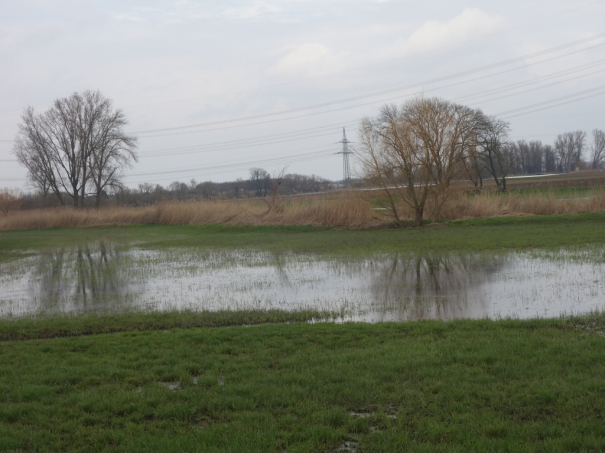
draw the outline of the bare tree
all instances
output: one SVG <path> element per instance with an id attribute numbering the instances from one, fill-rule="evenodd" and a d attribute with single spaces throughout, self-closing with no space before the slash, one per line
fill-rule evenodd
<path id="1" fill-rule="evenodd" d="M 543 169 L 544 146 L 541 141 L 530 141 L 529 143 L 524 140 L 519 140 L 514 145 L 514 149 L 516 156 L 517 172 L 523 174 L 534 174 L 541 173 Z"/>
<path id="2" fill-rule="evenodd" d="M 494 117 L 485 115 L 480 110 L 477 114 L 477 133 L 476 138 L 479 151 L 483 157 L 484 167 L 494 179 L 499 190 L 506 191 L 506 177 L 513 168 L 515 162 L 513 149 L 511 145 L 507 143 L 509 128 L 509 123 Z"/>
<path id="3" fill-rule="evenodd" d="M 544 168 L 545 172 L 555 172 L 557 169 L 557 162 L 556 153 L 551 145 L 544 145 Z"/>
<path id="4" fill-rule="evenodd" d="M 287 167 L 282 168 L 282 169 L 275 171 L 272 180 L 272 185 L 271 189 L 270 194 L 265 200 L 269 208 L 267 213 L 272 212 L 280 212 L 284 209 L 278 202 L 278 192 L 283 180 L 285 172 Z"/>
<path id="5" fill-rule="evenodd" d="M 153 184 L 149 183 L 142 183 L 138 185 L 139 190 L 142 194 L 147 195 L 153 192 L 154 188 Z"/>
<path id="6" fill-rule="evenodd" d="M 574 170 L 581 159 L 583 154 L 585 143 L 586 133 L 579 130 L 578 131 L 559 134 L 554 144 L 555 151 L 559 160 L 560 170 L 565 172 L 569 172 Z"/>
<path id="7" fill-rule="evenodd" d="M 592 168 L 597 169 L 601 163 L 605 158 L 605 133 L 603 130 L 595 129 L 592 131 L 593 139 L 593 143 L 591 148 L 592 156 Z"/>
<path id="8" fill-rule="evenodd" d="M 138 161 L 136 151 L 137 141 L 136 137 L 126 134 L 123 129 L 127 122 L 121 110 L 112 111 L 112 101 L 105 98 L 97 91 L 93 92 L 88 91 L 83 94 L 85 101 L 84 119 L 81 125 L 81 131 L 90 143 L 89 162 L 91 186 L 94 190 L 96 207 L 100 207 L 101 197 L 107 188 L 117 189 L 122 186 L 121 181 L 122 173 L 125 168 L 131 168 L 133 163 Z"/>
<path id="9" fill-rule="evenodd" d="M 0 210 L 6 217 L 12 211 L 18 210 L 24 202 L 25 198 L 22 192 L 18 189 L 11 189 L 5 188 L 0 190 Z"/>
<path id="10" fill-rule="evenodd" d="M 474 191 L 478 193 L 482 191 L 483 185 L 483 171 L 484 169 L 482 156 L 477 146 L 470 147 L 466 157 L 463 162 L 465 174 L 473 184 L 475 188 Z"/>
<path id="11" fill-rule="evenodd" d="M 366 118 L 362 122 L 359 134 L 361 146 L 359 159 L 364 177 L 380 186 L 387 196 L 388 202 L 387 208 L 392 211 L 397 223 L 400 223 L 400 214 L 397 207 L 397 200 L 400 199 L 414 211 L 414 224 L 421 227 L 427 200 L 432 199 L 434 208 L 432 215 L 435 220 L 449 194 L 452 180 L 464 170 L 463 161 L 475 144 L 476 115 L 474 111 L 468 108 L 436 98 L 427 99 L 421 98 L 406 103 L 399 107 L 388 105 L 382 108 L 378 117 L 374 119 Z"/>
<path id="12" fill-rule="evenodd" d="M 270 189 L 271 183 L 271 177 L 269 173 L 265 170 L 260 168 L 253 168 L 249 170 L 250 177 L 249 182 L 251 189 L 256 197 L 265 197 Z"/>
<path id="13" fill-rule="evenodd" d="M 77 207 L 83 205 L 87 185 L 93 185 L 98 202 L 105 187 L 118 185 L 121 170 L 136 160 L 136 138 L 125 134 L 122 129 L 126 122 L 122 111 L 112 111 L 111 101 L 105 98 L 97 91 L 87 91 L 82 94 L 76 93 L 69 97 L 55 100 L 51 108 L 43 113 L 37 115 L 32 107 L 27 107 L 24 111 L 18 134 L 15 141 L 14 152 L 19 162 L 27 168 L 29 182 L 43 193 L 53 192 L 63 206 L 66 202 L 65 195 L 71 198 L 73 205 Z"/>
<path id="14" fill-rule="evenodd" d="M 185 183 L 184 183 L 177 181 L 173 181 L 168 187 L 169 190 L 174 193 L 176 197 L 179 201 L 184 199 L 189 189 L 189 186 Z"/>

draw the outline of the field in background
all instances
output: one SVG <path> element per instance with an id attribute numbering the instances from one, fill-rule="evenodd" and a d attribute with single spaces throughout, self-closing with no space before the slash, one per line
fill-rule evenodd
<path id="1" fill-rule="evenodd" d="M 197 225 L 220 224 L 237 226 L 246 225 L 304 225 L 361 229 L 386 227 L 394 220 L 381 191 L 369 190 L 293 197 L 281 197 L 275 200 L 261 199 L 179 201 L 164 202 L 144 207 L 106 207 L 98 209 L 75 209 L 70 207 L 15 211 L 0 217 L 0 230 L 35 229 L 54 227 L 81 227 L 138 224 L 167 225 Z M 504 194 L 493 191 L 486 191 L 480 194 L 468 194 L 461 190 L 455 193 L 444 207 L 436 221 L 444 221 L 485 217 L 587 213 L 605 211 L 605 187 L 580 187 L 576 188 L 543 188 L 512 190 Z M 402 220 L 413 220 L 413 212 L 402 205 L 399 209 Z M 424 212 L 431 213 L 430 204 Z"/>
<path id="2" fill-rule="evenodd" d="M 326 314 L 247 311 L 210 313 L 128 313 L 124 315 L 0 320 L 1 360 L 0 367 L 0 451 L 225 451 L 274 452 L 493 451 L 604 451 L 605 445 L 603 375 L 605 315 L 598 313 L 554 320 L 421 322 L 390 324 L 287 324 L 252 326 L 261 323 L 303 322 Z M 250 226 L 252 219 L 300 219 L 302 215 L 344 215 L 347 209 L 363 207 L 362 215 L 381 226 L 388 220 L 383 211 L 371 210 L 382 201 L 375 195 L 284 198 L 275 206 L 262 201 L 169 203 L 164 206 L 76 211 L 70 209 L 47 211 L 47 221 L 97 221 L 112 226 L 110 214 L 128 223 L 168 222 L 161 225 L 6 231 L 0 237 L 0 263 L 41 250 L 105 240 L 127 248 L 130 244 L 148 250 L 176 247 L 249 247 L 278 252 L 368 256 L 373 253 L 428 252 L 434 250 L 486 250 L 571 247 L 605 242 L 605 213 L 496 217 L 450 222 L 447 227 L 413 229 L 343 230 L 298 226 Z M 446 212 L 503 212 L 516 209 L 597 209 L 604 193 L 591 189 L 530 190 L 506 194 L 456 195 Z M 205 219 L 225 219 L 222 225 L 185 225 Z M 239 220 L 247 226 L 228 226 Z M 19 219 L 19 211 L 6 219 Z"/>

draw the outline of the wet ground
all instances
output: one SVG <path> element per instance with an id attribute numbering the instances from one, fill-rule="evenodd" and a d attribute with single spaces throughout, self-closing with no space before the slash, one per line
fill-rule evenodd
<path id="1" fill-rule="evenodd" d="M 605 308 L 605 248 L 589 248 L 576 250 L 482 253 L 432 253 L 424 255 L 381 254 L 359 259 L 338 259 L 306 254 L 274 254 L 253 250 L 168 249 L 164 250 L 119 249 L 108 243 L 93 244 L 38 254 L 0 264 L 0 317 L 17 317 L 35 314 L 67 314 L 120 312 L 126 310 L 163 311 L 174 310 L 313 309 L 337 312 L 339 320 L 359 320 L 373 322 L 419 319 L 489 318 L 512 317 L 521 318 L 550 317 Z"/>

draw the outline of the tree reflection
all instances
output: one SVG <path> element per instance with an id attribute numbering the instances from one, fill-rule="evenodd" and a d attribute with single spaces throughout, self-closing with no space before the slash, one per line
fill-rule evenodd
<path id="1" fill-rule="evenodd" d="M 396 255 L 391 258 L 372 263 L 372 275 L 370 287 L 375 301 L 375 308 L 385 316 L 387 312 L 397 313 L 397 319 L 448 319 L 471 316 L 475 317 L 485 311 L 485 300 L 481 297 L 475 297 L 472 304 L 469 304 L 469 297 L 487 277 L 501 269 L 508 262 L 507 258 L 499 256 L 486 256 L 474 254 L 449 254 L 445 255 L 404 256 Z"/>
<path id="2" fill-rule="evenodd" d="M 114 310 L 124 308 L 127 302 L 130 287 L 124 272 L 124 267 L 127 263 L 126 256 L 114 247 L 102 241 L 96 244 L 89 244 L 79 245 L 72 249 L 60 249 L 41 255 L 36 267 L 36 278 L 31 280 L 30 292 L 39 303 L 41 311 L 48 312 L 65 312 L 104 311 L 110 308 Z"/>

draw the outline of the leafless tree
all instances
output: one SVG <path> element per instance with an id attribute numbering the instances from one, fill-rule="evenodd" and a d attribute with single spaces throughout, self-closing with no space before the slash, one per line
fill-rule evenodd
<path id="1" fill-rule="evenodd" d="M 593 139 L 593 143 L 591 148 L 592 156 L 592 168 L 597 169 L 601 163 L 605 158 L 605 133 L 603 130 L 595 129 L 592 131 Z"/>
<path id="2" fill-rule="evenodd" d="M 177 181 L 173 181 L 168 187 L 169 190 L 174 193 L 174 194 L 178 200 L 183 200 L 185 197 L 189 189 L 188 185 L 185 183 Z"/>
<path id="3" fill-rule="evenodd" d="M 24 202 L 25 198 L 22 192 L 18 189 L 11 189 L 5 188 L 0 190 L 0 210 L 6 217 L 12 211 L 18 210 Z"/>
<path id="4" fill-rule="evenodd" d="M 555 172 L 557 169 L 557 160 L 555 151 L 551 145 L 544 145 L 544 168 L 545 172 Z"/>
<path id="5" fill-rule="evenodd" d="M 43 193 L 52 192 L 64 206 L 66 194 L 76 207 L 83 205 L 86 189 L 90 185 L 94 190 L 98 203 L 105 188 L 118 185 L 122 170 L 136 160 L 136 138 L 123 132 L 122 127 L 127 123 L 121 110 L 113 111 L 111 102 L 97 91 L 87 91 L 81 94 L 75 92 L 71 97 L 55 100 L 51 108 L 45 112 L 37 114 L 32 107 L 27 107 L 24 111 L 15 142 L 14 153 L 20 163 L 26 167 L 30 183 Z"/>
<path id="6" fill-rule="evenodd" d="M 268 205 L 269 209 L 268 213 L 271 212 L 279 212 L 283 210 L 283 206 L 278 203 L 278 192 L 283 180 L 285 172 L 287 167 L 282 168 L 282 169 L 275 171 L 272 180 L 272 185 L 270 193 L 265 200 Z"/>
<path id="7" fill-rule="evenodd" d="M 126 168 L 130 168 L 134 162 L 138 161 L 136 151 L 137 139 L 123 131 L 123 127 L 127 124 L 124 113 L 120 110 L 113 110 L 111 100 L 105 98 L 97 91 L 86 91 L 83 96 L 85 100 L 84 119 L 81 125 L 82 132 L 90 143 L 89 162 L 91 186 L 94 190 L 96 207 L 100 206 L 101 196 L 108 188 L 117 189 L 121 187 L 122 172 Z"/>
<path id="8" fill-rule="evenodd" d="M 519 140 L 514 144 L 514 148 L 516 156 L 517 169 L 518 173 L 525 174 L 535 174 L 543 172 L 544 146 L 541 141 L 530 141 L 529 143 L 524 140 Z"/>
<path id="9" fill-rule="evenodd" d="M 477 146 L 470 147 L 466 157 L 463 161 L 464 169 L 465 174 L 473 184 L 475 188 L 474 191 L 478 193 L 482 191 L 483 185 L 483 158 Z"/>
<path id="10" fill-rule="evenodd" d="M 153 184 L 149 183 L 142 183 L 137 186 L 142 194 L 147 195 L 153 192 L 154 188 Z"/>
<path id="11" fill-rule="evenodd" d="M 250 177 L 249 182 L 251 189 L 256 197 L 265 197 L 269 191 L 271 186 L 271 177 L 269 173 L 265 170 L 260 168 L 253 168 L 249 170 Z"/>
<path id="12" fill-rule="evenodd" d="M 507 143 L 509 128 L 509 123 L 491 116 L 488 116 L 479 111 L 477 114 L 477 133 L 476 138 L 479 151 L 483 158 L 484 167 L 494 179 L 499 190 L 506 191 L 506 178 L 508 174 L 514 167 L 514 153 L 511 145 Z"/>
<path id="13" fill-rule="evenodd" d="M 583 154 L 585 143 L 586 133 L 579 130 L 577 131 L 564 133 L 557 136 L 554 145 L 555 151 L 559 160 L 560 170 L 565 172 L 569 172 L 574 170 L 581 159 Z"/>
<path id="14" fill-rule="evenodd" d="M 469 151 L 475 144 L 476 115 L 474 111 L 466 107 L 435 98 L 426 99 L 422 98 L 406 102 L 400 107 L 389 105 L 383 107 L 378 117 L 373 119 L 367 118 L 363 120 L 359 131 L 361 148 L 359 158 L 362 172 L 367 179 L 379 185 L 387 196 L 388 202 L 387 208 L 392 211 L 397 223 L 401 222 L 396 200 L 400 199 L 414 211 L 414 224 L 418 226 L 422 225 L 426 203 L 430 198 L 433 202 L 433 220 L 437 217 L 442 206 L 450 193 L 451 183 L 464 169 L 463 162 Z"/>

